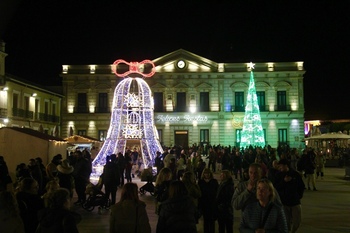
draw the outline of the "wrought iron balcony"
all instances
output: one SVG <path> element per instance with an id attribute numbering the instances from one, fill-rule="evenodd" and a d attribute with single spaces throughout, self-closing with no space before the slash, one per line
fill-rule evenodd
<path id="1" fill-rule="evenodd" d="M 74 113 L 89 113 L 89 108 L 86 106 L 77 106 L 79 107 L 74 107 Z"/>
<path id="2" fill-rule="evenodd" d="M 110 113 L 110 108 L 108 107 L 95 107 L 95 113 Z"/>
<path id="3" fill-rule="evenodd" d="M 291 105 L 275 105 L 274 108 L 275 111 L 291 111 Z"/>
<path id="4" fill-rule="evenodd" d="M 7 116 L 7 109 L 1 108 L 0 109 L 0 118 L 6 118 Z"/>
<path id="5" fill-rule="evenodd" d="M 29 119 L 33 119 L 34 113 L 33 111 L 30 111 L 22 109 L 17 108 L 13 108 L 12 111 L 12 115 L 15 117 L 20 117 Z"/>

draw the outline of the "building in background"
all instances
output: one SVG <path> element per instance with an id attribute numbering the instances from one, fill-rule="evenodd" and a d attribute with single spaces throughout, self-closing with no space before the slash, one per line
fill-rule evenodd
<path id="1" fill-rule="evenodd" d="M 248 63 L 218 63 L 185 50 L 180 49 L 155 59 L 151 61 L 156 65 L 156 72 L 153 77 L 145 78 L 153 93 L 154 101 L 154 113 L 155 123 L 161 143 L 166 146 L 178 145 L 185 146 L 194 144 L 236 146 L 240 145 L 244 114 L 250 78 L 250 69 Z M 301 61 L 289 62 L 259 62 L 253 61 L 255 65 L 254 73 L 256 90 L 264 132 L 266 144 L 275 147 L 282 145 L 299 148 L 304 147 L 304 102 L 303 77 L 305 70 Z M 61 74 L 63 87 L 62 116 L 62 133 L 63 137 L 75 134 L 80 135 L 87 135 L 101 140 L 105 139 L 111 118 L 111 111 L 114 89 L 123 78 L 116 77 L 113 71 L 111 65 L 63 65 Z"/>
<path id="2" fill-rule="evenodd" d="M 0 127 L 11 127 L 30 128 L 51 135 L 58 137 L 60 136 L 61 116 L 61 105 L 62 95 L 53 91 L 51 91 L 46 88 L 14 76 L 5 73 L 5 59 L 7 55 L 5 52 L 5 43 L 0 40 Z"/>

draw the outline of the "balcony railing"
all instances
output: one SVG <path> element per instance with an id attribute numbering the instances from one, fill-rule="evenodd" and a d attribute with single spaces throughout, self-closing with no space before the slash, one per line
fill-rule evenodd
<path id="1" fill-rule="evenodd" d="M 0 109 L 0 117 L 2 118 L 6 118 L 7 116 L 7 109 L 1 108 Z"/>
<path id="2" fill-rule="evenodd" d="M 263 112 L 269 111 L 269 105 L 259 105 L 259 109 L 262 113 Z"/>
<path id="3" fill-rule="evenodd" d="M 274 108 L 275 111 L 291 111 L 291 105 L 275 105 Z"/>
<path id="4" fill-rule="evenodd" d="M 22 109 L 17 108 L 13 108 L 12 111 L 12 115 L 15 117 L 20 117 L 29 119 L 33 119 L 34 114 L 33 111 L 30 111 Z"/>
<path id="5" fill-rule="evenodd" d="M 38 120 L 43 121 L 53 122 L 57 123 L 60 122 L 60 118 L 59 116 L 51 115 L 43 113 L 36 113 L 38 114 L 37 117 Z"/>
<path id="6" fill-rule="evenodd" d="M 110 113 L 110 108 L 108 107 L 95 107 L 95 113 Z"/>
<path id="7" fill-rule="evenodd" d="M 89 113 L 89 108 L 86 106 L 77 106 L 79 107 L 74 107 L 74 113 Z"/>
<path id="8" fill-rule="evenodd" d="M 231 105 L 231 112 L 245 112 L 245 106 L 241 106 Z"/>

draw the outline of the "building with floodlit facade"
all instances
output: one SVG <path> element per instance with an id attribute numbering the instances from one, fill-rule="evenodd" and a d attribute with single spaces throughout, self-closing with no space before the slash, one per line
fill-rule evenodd
<path id="1" fill-rule="evenodd" d="M 152 60 L 155 66 L 155 74 L 151 77 L 144 77 L 152 92 L 154 107 L 154 120 L 160 143 L 165 146 L 179 145 L 184 146 L 196 144 L 209 145 L 229 145 L 236 146 L 240 145 L 250 73 L 249 60 L 245 63 L 218 63 L 185 50 L 180 49 Z M 301 148 L 304 144 L 304 103 L 303 76 L 305 72 L 302 61 L 284 62 L 257 62 L 251 61 L 255 63 L 254 74 L 257 98 L 259 106 L 262 125 L 266 144 L 275 147 L 287 144 L 291 147 Z M 65 137 L 73 134 L 90 136 L 105 141 L 110 124 L 115 87 L 124 79 L 114 75 L 112 64 L 63 65 L 61 73 L 63 88 L 61 136 Z M 133 139 L 129 143 L 132 147 L 138 144 L 137 140 Z M 139 66 L 140 70 L 148 68 Z"/>

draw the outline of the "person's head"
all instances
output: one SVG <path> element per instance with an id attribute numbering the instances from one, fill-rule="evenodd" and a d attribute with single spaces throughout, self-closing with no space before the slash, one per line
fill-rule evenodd
<path id="1" fill-rule="evenodd" d="M 184 196 L 188 194 L 187 188 L 186 188 L 185 184 L 181 181 L 174 181 L 170 183 L 169 188 L 169 198 L 175 198 Z"/>
<path id="2" fill-rule="evenodd" d="M 0 156 L 0 163 L 4 163 L 5 161 L 4 162 L 4 157 L 2 156 Z"/>
<path id="3" fill-rule="evenodd" d="M 132 200 L 136 202 L 139 200 L 138 192 L 138 188 L 137 184 L 133 183 L 125 183 L 122 188 L 121 194 L 121 198 L 120 201 L 128 200 Z"/>
<path id="4" fill-rule="evenodd" d="M 49 198 L 49 203 L 48 207 L 54 209 L 69 209 L 70 207 L 70 193 L 67 189 L 63 188 L 59 188 L 52 193 Z"/>
<path id="5" fill-rule="evenodd" d="M 273 168 L 278 170 L 279 168 L 278 164 L 279 166 L 278 161 L 279 160 L 273 160 L 272 165 Z"/>
<path id="6" fill-rule="evenodd" d="M 34 194 L 38 194 L 38 191 L 39 187 L 38 183 L 35 179 L 31 178 L 25 178 L 20 182 L 19 189 L 19 190 L 27 193 Z"/>
<path id="7" fill-rule="evenodd" d="M 182 177 L 182 181 L 185 183 L 195 183 L 196 181 L 195 174 L 192 172 L 188 171 L 184 173 Z"/>
<path id="8" fill-rule="evenodd" d="M 281 172 L 285 172 L 289 170 L 289 161 L 286 159 L 281 159 L 278 164 L 278 168 Z"/>
<path id="9" fill-rule="evenodd" d="M 274 201 L 276 197 L 276 195 L 274 187 L 271 181 L 265 178 L 263 179 L 258 180 L 257 185 L 257 194 L 256 192 L 257 198 L 258 200 L 263 202 Z"/>
<path id="10" fill-rule="evenodd" d="M 227 180 L 232 179 L 232 177 L 230 171 L 226 170 L 222 170 L 220 176 L 221 181 L 223 182 Z"/>
<path id="11" fill-rule="evenodd" d="M 45 188 L 48 193 L 50 193 L 54 192 L 54 191 L 59 189 L 60 187 L 59 182 L 58 184 L 57 180 L 53 180 L 49 181 L 46 185 Z"/>
<path id="12" fill-rule="evenodd" d="M 260 179 L 262 175 L 261 165 L 257 163 L 253 163 L 251 164 L 250 164 L 248 172 L 249 176 L 249 179 L 252 181 L 256 181 Z"/>
<path id="13" fill-rule="evenodd" d="M 38 157 L 36 158 L 35 159 L 36 163 L 38 164 L 42 164 L 43 163 L 42 158 Z"/>
<path id="14" fill-rule="evenodd" d="M 157 176 L 156 183 L 156 185 L 159 185 L 165 181 L 168 181 L 172 179 L 172 173 L 171 169 L 170 169 L 166 167 L 165 167 L 163 168 L 162 168 Z"/>
<path id="15" fill-rule="evenodd" d="M 28 165 L 31 166 L 35 166 L 36 164 L 36 163 L 35 159 L 29 159 L 29 161 Z"/>
<path id="16" fill-rule="evenodd" d="M 111 162 L 116 162 L 117 159 L 117 155 L 115 154 L 111 154 L 110 157 Z"/>
<path id="17" fill-rule="evenodd" d="M 201 179 L 213 179 L 213 171 L 212 173 L 211 169 L 207 168 L 205 168 L 202 173 L 201 175 Z"/>
<path id="18" fill-rule="evenodd" d="M 4 191 L 0 192 L 0 210 L 3 210 L 5 214 L 9 217 L 13 217 L 18 215 L 19 213 L 19 211 L 17 201 L 13 193 L 13 192 L 4 190 L 6 191 Z"/>

